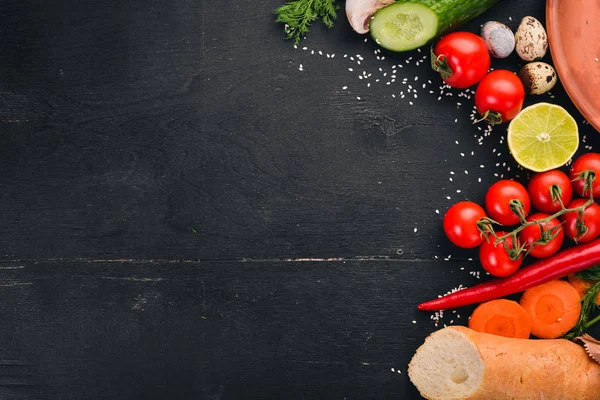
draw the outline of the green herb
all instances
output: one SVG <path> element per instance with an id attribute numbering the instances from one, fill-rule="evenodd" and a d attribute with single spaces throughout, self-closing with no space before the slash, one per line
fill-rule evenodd
<path id="1" fill-rule="evenodd" d="M 320 18 L 327 27 L 331 28 L 336 17 L 339 7 L 336 3 L 336 0 L 291 0 L 274 11 L 277 16 L 276 22 L 285 24 L 285 33 L 289 39 L 294 39 L 294 44 L 298 44 L 303 36 L 309 31 L 310 24 L 314 21 Z"/>
<path id="2" fill-rule="evenodd" d="M 600 315 L 598 315 L 592 319 L 590 319 L 593 313 L 599 309 L 596 303 L 598 296 L 600 293 L 600 282 L 597 282 L 589 288 L 581 300 L 582 304 L 580 317 L 577 323 L 573 329 L 567 333 L 564 337 L 568 339 L 572 339 L 584 333 L 586 329 L 587 329 L 596 323 L 600 321 Z"/>
<path id="3" fill-rule="evenodd" d="M 585 280 L 600 281 L 600 265 L 597 265 L 591 268 L 575 273 L 575 276 L 581 279 Z"/>

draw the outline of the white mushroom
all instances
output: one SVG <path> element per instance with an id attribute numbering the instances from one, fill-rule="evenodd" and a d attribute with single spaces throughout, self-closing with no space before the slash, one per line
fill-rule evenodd
<path id="1" fill-rule="evenodd" d="M 346 0 L 346 12 L 348 20 L 353 29 L 359 34 L 363 34 L 369 32 L 369 22 L 373 14 L 378 10 L 388 5 L 392 4 L 396 0 Z"/>

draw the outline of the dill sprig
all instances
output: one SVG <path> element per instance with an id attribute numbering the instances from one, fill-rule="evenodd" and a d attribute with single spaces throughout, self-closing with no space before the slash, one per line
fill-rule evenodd
<path id="1" fill-rule="evenodd" d="M 581 311 L 579 319 L 575 327 L 564 336 L 567 339 L 572 339 L 583 334 L 589 327 L 600 321 L 600 315 L 597 315 L 595 318 L 591 319 L 593 313 L 599 309 L 598 305 L 596 303 L 598 296 L 600 293 L 600 282 L 595 282 L 587 291 L 581 300 Z"/>
<path id="2" fill-rule="evenodd" d="M 575 273 L 575 276 L 581 279 L 586 280 L 596 281 L 600 281 L 600 265 L 597 265 L 579 272 Z"/>
<path id="3" fill-rule="evenodd" d="M 319 18 L 328 28 L 332 27 L 338 11 L 339 7 L 336 3 L 336 0 L 291 0 L 274 11 L 277 16 L 276 22 L 285 24 L 285 32 L 288 38 L 294 40 L 294 44 L 298 44 L 303 36 L 309 31 L 310 24 Z"/>

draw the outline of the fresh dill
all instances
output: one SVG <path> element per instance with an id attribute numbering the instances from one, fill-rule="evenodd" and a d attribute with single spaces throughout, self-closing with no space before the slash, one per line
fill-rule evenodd
<path id="1" fill-rule="evenodd" d="M 575 273 L 575 276 L 581 279 L 585 280 L 596 281 L 600 281 L 600 265 L 596 265 L 596 266 L 589 268 L 579 272 Z"/>
<path id="2" fill-rule="evenodd" d="M 567 339 L 572 339 L 583 334 L 591 326 L 600 321 L 600 314 L 592 319 L 592 314 L 600 309 L 596 303 L 598 296 L 600 293 L 600 282 L 595 282 L 587 291 L 581 300 L 581 311 L 579 319 L 575 327 L 564 336 Z"/>
<path id="3" fill-rule="evenodd" d="M 339 7 L 335 0 L 291 0 L 274 11 L 277 16 L 276 22 L 285 24 L 285 32 L 288 38 L 294 40 L 294 44 L 298 44 L 302 38 L 309 30 L 311 23 L 319 18 L 328 28 L 332 27 L 338 11 Z"/>

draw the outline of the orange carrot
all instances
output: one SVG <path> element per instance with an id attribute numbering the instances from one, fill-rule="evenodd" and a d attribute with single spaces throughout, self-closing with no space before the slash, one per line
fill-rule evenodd
<path id="1" fill-rule="evenodd" d="M 531 330 L 531 324 L 528 315 L 521 305 L 515 301 L 504 299 L 496 299 L 480 304 L 474 311 L 469 320 L 468 327 L 476 331 L 513 338 L 529 338 Z"/>
<path id="2" fill-rule="evenodd" d="M 580 296 L 580 298 L 584 296 L 590 287 L 596 283 L 596 281 L 588 280 L 584 280 L 578 277 L 573 274 L 571 274 L 567 277 L 570 284 L 576 289 Z M 600 305 L 600 292 L 596 301 L 596 304 Z"/>
<path id="3" fill-rule="evenodd" d="M 567 282 L 563 280 L 554 280 L 526 290 L 521 298 L 520 303 L 527 313 L 531 322 L 531 333 L 539 338 L 555 339 L 563 335 L 576 325 L 580 316 L 581 308 L 580 297 L 576 289 Z"/>

